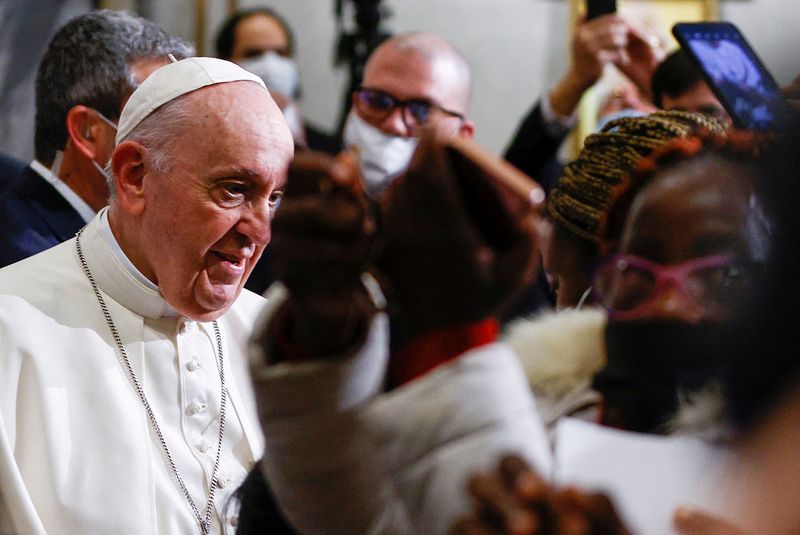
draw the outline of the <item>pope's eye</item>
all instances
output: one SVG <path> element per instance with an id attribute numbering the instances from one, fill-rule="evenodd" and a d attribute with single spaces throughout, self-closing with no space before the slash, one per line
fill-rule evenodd
<path id="1" fill-rule="evenodd" d="M 280 190 L 276 191 L 273 191 L 269 198 L 270 213 L 274 215 L 275 211 L 279 208 L 284 194 L 284 192 Z"/>
<path id="2" fill-rule="evenodd" d="M 244 195 L 246 188 L 241 184 L 229 184 L 224 187 L 226 193 L 232 196 L 240 195 Z"/>
<path id="3" fill-rule="evenodd" d="M 229 182 L 220 184 L 216 189 L 216 196 L 221 205 L 228 206 L 235 206 L 244 202 L 246 198 L 248 191 L 247 185 L 239 182 Z"/>

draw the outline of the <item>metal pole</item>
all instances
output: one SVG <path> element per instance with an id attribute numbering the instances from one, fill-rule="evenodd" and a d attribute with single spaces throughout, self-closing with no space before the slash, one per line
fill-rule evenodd
<path id="1" fill-rule="evenodd" d="M 206 21 L 206 0 L 195 0 L 195 45 L 199 56 L 205 56 Z"/>

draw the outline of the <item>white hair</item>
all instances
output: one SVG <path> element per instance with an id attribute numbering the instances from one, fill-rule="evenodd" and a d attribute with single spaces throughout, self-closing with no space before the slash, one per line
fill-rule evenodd
<path id="1" fill-rule="evenodd" d="M 167 173 L 172 166 L 173 144 L 180 136 L 186 132 L 187 126 L 196 116 L 187 102 L 184 95 L 177 99 L 167 102 L 139 123 L 120 143 L 127 141 L 135 141 L 146 148 L 145 161 L 149 168 L 159 173 Z M 109 203 L 115 199 L 114 177 L 111 162 L 106 165 L 106 174 L 109 192 Z"/>

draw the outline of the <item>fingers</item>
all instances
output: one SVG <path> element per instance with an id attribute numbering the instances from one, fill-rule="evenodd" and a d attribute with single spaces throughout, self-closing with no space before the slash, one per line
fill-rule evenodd
<path id="1" fill-rule="evenodd" d="M 496 473 L 474 476 L 469 480 L 468 489 L 473 498 L 478 502 L 481 515 L 485 517 L 487 523 L 492 523 L 503 533 L 507 533 L 511 535 L 530 535 L 536 533 L 539 523 L 537 517 L 534 512 L 526 507 L 503 482 L 501 477 Z"/>
<path id="2" fill-rule="evenodd" d="M 270 248 L 277 276 L 295 296 L 306 296 L 360 288 L 360 275 L 367 265 L 375 238 L 376 226 L 373 213 L 361 187 L 357 162 L 352 154 L 345 152 L 334 158 L 321 153 L 307 152 L 297 155 L 290 169 L 286 193 L 272 223 L 272 238 Z"/>
<path id="3" fill-rule="evenodd" d="M 500 462 L 499 469 L 501 477 L 506 487 L 512 490 L 519 499 L 527 502 L 531 502 L 543 499 L 547 492 L 547 484 L 530 466 L 525 460 L 516 455 L 507 455 L 502 458 Z"/>
<path id="4" fill-rule="evenodd" d="M 503 458 L 494 472 L 475 476 L 469 481 L 468 489 L 476 504 L 472 514 L 459 520 L 451 528 L 450 535 L 469 535 L 510 534 L 516 535 L 545 533 L 557 535 L 625 535 L 629 534 L 610 499 L 606 495 L 587 493 L 571 488 L 557 490 L 551 487 L 519 456 L 510 455 Z"/>
<path id="5" fill-rule="evenodd" d="M 661 40 L 649 30 L 634 21 L 625 19 L 616 13 L 580 23 L 576 29 L 573 54 L 575 63 L 582 68 L 592 68 L 592 61 L 595 69 L 600 68 L 605 64 L 612 63 L 618 66 L 626 66 L 632 63 L 643 63 L 649 65 L 656 65 L 665 54 L 660 45 Z"/>
<path id="6" fill-rule="evenodd" d="M 304 151 L 296 155 L 289 169 L 289 178 L 286 191 L 287 196 L 315 195 L 321 193 L 325 193 L 337 188 L 344 192 L 349 192 L 354 197 L 359 196 L 361 189 L 357 160 L 354 154 L 350 151 L 345 151 L 335 158 L 326 154 L 310 151 Z"/>
<path id="7" fill-rule="evenodd" d="M 614 13 L 588 21 L 581 22 L 576 28 L 573 41 L 573 53 L 571 73 L 580 78 L 586 78 L 586 83 L 594 83 L 600 76 L 605 65 L 611 63 L 621 63 L 627 60 L 628 35 L 629 31 L 626 22 Z"/>
<path id="8" fill-rule="evenodd" d="M 744 535 L 744 533 L 735 526 L 720 518 L 711 515 L 703 511 L 690 507 L 680 507 L 676 511 L 673 517 L 673 522 L 676 529 L 683 535 Z"/>
<path id="9" fill-rule="evenodd" d="M 584 493 L 567 487 L 563 492 L 574 505 L 576 509 L 583 512 L 583 515 L 591 529 L 591 533 L 600 533 L 612 535 L 623 535 L 628 532 L 614 505 L 610 498 L 606 494 L 598 493 Z"/>

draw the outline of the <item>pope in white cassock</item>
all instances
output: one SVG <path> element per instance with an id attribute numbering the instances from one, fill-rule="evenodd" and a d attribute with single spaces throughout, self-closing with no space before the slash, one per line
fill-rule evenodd
<path id="1" fill-rule="evenodd" d="M 152 534 L 217 533 L 236 520 L 224 511 L 227 500 L 262 451 L 262 439 L 246 367 L 247 339 L 263 300 L 242 287 L 270 237 L 270 219 L 282 193 L 293 148 L 291 133 L 261 80 L 230 63 L 210 58 L 190 58 L 160 68 L 139 86 L 122 111 L 112 162 L 114 194 L 110 203 L 74 239 L 0 271 L 0 486 L 13 531 L 28 534 Z"/>

